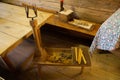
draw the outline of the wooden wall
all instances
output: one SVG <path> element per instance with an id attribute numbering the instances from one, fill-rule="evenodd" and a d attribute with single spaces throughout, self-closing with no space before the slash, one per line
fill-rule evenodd
<path id="1" fill-rule="evenodd" d="M 80 18 L 83 19 L 96 22 L 98 23 L 102 23 L 103 22 L 114 12 L 120 7 L 120 0 L 64 0 L 64 5 L 65 9 L 71 9 L 75 11 L 75 15 Z M 52 10 L 59 11 L 59 1 L 61 0 L 39 0 L 39 4 L 37 3 L 38 6 L 44 8 Z M 18 4 L 20 5 L 22 0 L 2 0 L 2 1 L 14 4 Z M 27 1 L 29 0 L 25 0 Z M 36 0 L 32 0 L 34 1 Z"/>

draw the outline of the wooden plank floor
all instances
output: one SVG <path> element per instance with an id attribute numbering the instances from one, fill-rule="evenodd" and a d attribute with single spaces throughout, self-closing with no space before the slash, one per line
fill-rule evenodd
<path id="1" fill-rule="evenodd" d="M 102 54 L 101 54 L 97 52 L 96 53 L 95 52 L 91 58 L 92 63 L 91 67 L 85 67 L 85 68 L 82 74 L 80 75 L 75 75 L 79 73 L 81 69 L 79 68 L 81 67 L 68 67 L 62 66 L 64 67 L 60 66 L 62 67 L 56 66 L 42 66 L 42 75 L 40 75 L 38 76 L 42 78 L 42 80 L 120 80 L 120 57 L 114 55 L 108 52 L 102 52 Z M 35 65 L 32 69 L 22 72 L 18 72 L 14 74 L 12 74 L 9 72 L 1 68 L 0 69 L 0 76 L 6 79 L 7 80 L 41 80 L 38 77 L 37 73 L 37 69 Z M 52 46 L 56 44 L 58 43 L 56 42 L 60 42 L 60 44 L 64 44 L 63 43 L 67 45 L 67 47 L 70 47 L 66 44 L 73 45 L 74 45 L 73 40 L 73 42 L 67 38 L 65 36 L 61 37 L 58 36 L 58 37 L 54 35 L 54 36 L 47 32 L 45 33 L 43 30 L 42 34 L 44 37 L 43 36 L 44 43 L 46 42 L 47 44 L 51 42 Z M 89 50 L 89 46 L 85 46 L 88 48 Z M 75 44 L 76 45 L 76 42 Z"/>

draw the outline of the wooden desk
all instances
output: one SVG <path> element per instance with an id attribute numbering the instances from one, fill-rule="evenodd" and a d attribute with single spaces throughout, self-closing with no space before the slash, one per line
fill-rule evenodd
<path id="1" fill-rule="evenodd" d="M 14 6 L 14 5 L 7 4 L 0 2 L 0 7 L 1 5 L 0 9 L 1 13 L 0 11 L 0 45 L 1 43 L 0 48 L 0 56 L 5 54 L 2 53 L 5 53 L 9 51 L 13 46 L 13 49 L 16 45 L 17 43 L 17 45 L 23 40 L 28 37 L 32 34 L 32 29 L 30 25 L 29 24 L 29 19 L 26 18 L 26 16 L 25 11 L 23 7 Z M 90 31 L 88 31 L 84 29 L 77 27 L 74 26 L 60 21 L 55 15 L 53 17 L 53 14 L 45 12 L 39 11 L 38 14 L 38 18 L 37 16 L 39 27 L 37 28 L 39 28 L 46 23 L 54 25 L 60 27 L 70 30 L 76 31 L 79 32 L 93 36 L 95 36 L 96 33 L 100 25 L 98 24 L 96 24 L 94 30 Z"/>
<path id="2" fill-rule="evenodd" d="M 12 5 L 0 2 L 0 7 L 1 5 L 0 9 L 1 13 L 0 11 L 0 56 L 4 57 L 6 53 L 7 53 L 14 48 L 19 44 L 25 39 L 29 37 L 32 33 L 32 28 L 29 23 L 29 20 L 31 20 L 27 18 L 25 12 L 24 8 L 22 7 Z M 35 19 L 38 19 L 39 26 L 42 26 L 49 17 L 53 15 L 50 13 L 39 11 L 38 12 L 38 17 Z"/>
<path id="3" fill-rule="evenodd" d="M 0 9 L 1 13 L 0 11 L 0 57 L 4 57 L 5 55 L 19 44 L 25 39 L 29 37 L 32 33 L 32 28 L 29 24 L 29 19 L 26 18 L 26 16 L 25 11 L 23 7 L 20 7 L 8 4 L 2 3 L 0 1 L 0 7 L 1 5 Z M 76 31 L 79 32 L 93 36 L 95 36 L 96 33 L 99 27 L 99 26 L 97 23 L 93 31 L 88 31 L 81 28 L 76 27 L 66 23 L 60 21 L 57 17 L 56 17 L 52 15 L 54 14 L 41 11 L 38 11 L 38 17 L 36 18 L 38 21 L 39 26 L 38 29 L 44 25 L 46 23 L 57 26 L 63 28 L 70 30 Z"/>
<path id="4" fill-rule="evenodd" d="M 98 30 L 100 26 L 100 24 L 95 24 L 95 26 L 93 30 L 89 31 L 76 26 L 71 25 L 67 23 L 60 21 L 58 17 L 54 15 L 55 16 L 51 16 L 47 21 L 47 23 L 53 25 L 66 29 L 71 30 L 82 33 L 86 34 L 90 36 L 94 36 L 93 37 L 97 34 L 96 33 Z"/>

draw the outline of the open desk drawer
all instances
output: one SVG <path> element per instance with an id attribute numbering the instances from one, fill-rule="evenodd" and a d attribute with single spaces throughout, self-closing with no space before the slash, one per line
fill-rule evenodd
<path id="1" fill-rule="evenodd" d="M 35 63 L 43 65 L 52 65 L 59 66 L 57 65 L 66 66 L 90 66 L 91 64 L 91 62 L 90 57 L 88 53 L 88 49 L 77 47 L 74 47 L 70 48 L 45 48 L 46 52 L 46 54 L 44 60 L 45 58 L 44 62 L 43 60 L 40 59 L 42 58 L 35 58 Z M 81 52 L 79 50 L 79 49 L 82 50 L 82 55 Z"/>

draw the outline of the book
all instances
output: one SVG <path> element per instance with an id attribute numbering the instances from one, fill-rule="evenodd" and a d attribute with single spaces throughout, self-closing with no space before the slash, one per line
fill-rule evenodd
<path id="1" fill-rule="evenodd" d="M 75 19 L 73 21 L 69 21 L 68 23 L 81 28 L 88 30 L 93 30 L 95 23 L 90 22 L 88 21 Z"/>

